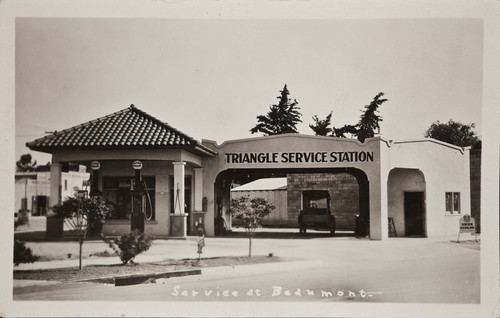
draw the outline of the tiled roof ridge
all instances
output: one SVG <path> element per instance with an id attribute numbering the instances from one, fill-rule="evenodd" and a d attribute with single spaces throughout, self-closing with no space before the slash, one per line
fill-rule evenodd
<path id="1" fill-rule="evenodd" d="M 216 152 L 190 136 L 186 134 L 131 104 L 129 107 L 101 117 L 59 131 L 55 131 L 48 135 L 26 143 L 29 148 L 34 150 L 53 149 L 57 147 L 132 147 L 136 146 L 145 147 L 188 147 L 191 151 L 200 152 L 211 155 L 217 154 Z M 155 135 L 150 135 L 154 131 Z"/>
<path id="2" fill-rule="evenodd" d="M 153 116 L 138 108 L 133 104 L 131 104 L 129 108 L 126 109 L 130 109 L 135 112 L 150 119 L 167 128 L 184 137 L 185 138 L 189 139 L 189 141 L 195 143 L 195 144 L 199 144 L 199 143 L 196 139 L 177 129 L 173 127 L 169 124 L 160 120 Z"/>
<path id="3" fill-rule="evenodd" d="M 108 119 L 116 116 L 120 114 L 124 113 L 128 111 L 130 107 L 114 112 L 114 113 L 99 117 L 93 120 L 88 121 L 81 124 L 70 127 L 71 128 L 64 129 L 60 131 L 57 131 L 53 134 L 68 132 L 76 130 L 79 128 L 88 126 L 91 124 L 103 121 L 104 119 Z"/>
<path id="4" fill-rule="evenodd" d="M 26 143 L 28 144 L 32 144 L 37 142 L 51 137 L 52 136 L 58 136 L 68 132 L 74 131 L 80 128 L 89 126 L 90 124 L 94 123 L 99 122 L 102 120 L 113 117 L 119 114 L 124 113 L 130 109 L 130 107 L 123 109 L 107 115 L 99 117 L 96 119 L 85 122 L 59 131 L 55 130 L 54 132 L 49 135 L 44 136 L 40 138 L 38 138 L 31 142 Z"/>

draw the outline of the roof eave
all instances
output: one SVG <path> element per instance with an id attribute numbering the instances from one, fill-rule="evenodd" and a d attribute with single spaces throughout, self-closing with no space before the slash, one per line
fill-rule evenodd
<path id="1" fill-rule="evenodd" d="M 182 149 L 193 153 L 197 155 L 214 157 L 219 153 L 209 148 L 202 145 L 196 145 L 189 145 L 185 146 L 181 145 L 165 146 L 138 145 L 122 146 L 65 146 L 61 147 L 55 146 L 40 146 L 36 145 L 28 146 L 30 150 L 42 152 L 50 154 L 60 151 L 80 151 L 103 150 L 109 150 L 113 151 L 126 150 L 167 150 Z"/>

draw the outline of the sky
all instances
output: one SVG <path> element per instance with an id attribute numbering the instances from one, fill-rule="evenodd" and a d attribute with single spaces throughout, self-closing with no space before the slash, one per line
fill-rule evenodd
<path id="1" fill-rule="evenodd" d="M 1 66 L 0 132 L 4 153 L 3 175 L 13 179 L 13 140 L 15 131 L 15 160 L 28 151 L 41 165 L 49 161 L 51 156 L 24 148 L 25 143 L 44 136 L 46 131 L 62 130 L 126 108 L 131 104 L 198 139 L 226 140 L 253 137 L 249 131 L 256 123 L 255 116 L 266 113 L 286 82 L 293 98 L 297 99 L 303 115 L 299 131 L 304 134 L 313 134 L 308 127 L 313 115 L 324 117 L 333 110 L 333 125 L 340 126 L 357 122 L 362 108 L 380 91 L 390 100 L 380 108 L 382 137 L 389 139 L 420 139 L 432 122 L 454 120 L 476 124 L 478 134 L 484 137 L 482 165 L 486 178 L 482 178 L 482 208 L 498 212 L 498 136 L 500 65 L 499 21 L 500 5 L 498 1 L 434 0 L 376 1 L 269 0 L 243 1 L 150 0 L 138 2 L 134 0 L 46 0 L 2 0 L 0 4 L 0 60 Z M 484 213 L 481 237 L 481 277 L 482 310 L 490 314 L 498 299 L 498 213 Z M 418 307 L 419 312 L 435 314 L 436 309 L 456 317 L 472 316 L 478 312 L 478 306 Z M 11 214 L 4 213 L 1 247 L 8 249 L 12 242 Z M 387 312 L 385 307 L 340 307 L 346 316 L 365 311 L 365 315 Z M 7 186 L 2 189 L 2 202 L 13 207 L 14 187 Z M 111 312 L 111 306 L 92 306 L 96 313 Z M 416 309 L 411 306 L 395 309 L 404 316 Z M 72 312 L 69 306 L 57 305 L 58 312 Z M 4 258 L 7 276 L 12 274 L 8 258 Z M 146 308 L 134 305 L 136 315 L 141 315 Z M 29 306 L 30 310 L 40 310 L 40 306 Z M 115 17 L 98 19 L 88 17 Z"/>
<path id="2" fill-rule="evenodd" d="M 308 127 L 314 115 L 324 118 L 333 110 L 332 124 L 337 127 L 357 122 L 363 108 L 381 91 L 388 100 L 379 109 L 382 117 L 381 134 L 384 138 L 398 140 L 423 138 L 425 130 L 435 121 L 446 122 L 450 119 L 466 124 L 475 123 L 477 135 L 481 136 L 483 57 L 483 24 L 479 19 L 247 19 L 17 18 L 15 22 L 15 159 L 28 152 L 40 165 L 50 161 L 50 155 L 29 150 L 24 143 L 44 136 L 46 132 L 65 129 L 126 108 L 131 104 L 195 138 L 222 141 L 260 136 L 249 131 L 256 123 L 256 116 L 267 113 L 270 105 L 276 104 L 283 86 L 287 84 L 291 98 L 297 100 L 303 122 L 298 127 L 299 133 L 312 135 L 313 131 Z"/>

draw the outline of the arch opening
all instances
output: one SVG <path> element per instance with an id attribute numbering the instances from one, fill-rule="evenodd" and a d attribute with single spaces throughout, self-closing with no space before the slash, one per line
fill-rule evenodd
<path id="1" fill-rule="evenodd" d="M 388 216 L 390 221 L 392 217 L 394 228 L 391 230 L 389 226 L 389 236 L 406 237 L 427 237 L 427 230 L 426 193 L 426 184 L 424 174 L 418 169 L 395 168 L 390 171 L 388 179 Z"/>
<path id="2" fill-rule="evenodd" d="M 296 169 L 231 169 L 222 171 L 217 175 L 214 188 L 215 194 L 215 212 L 214 223 L 216 236 L 226 235 L 233 232 L 242 231 L 237 221 L 232 219 L 228 211 L 231 198 L 243 195 L 265 197 L 278 208 L 272 214 L 264 219 L 262 232 L 267 236 L 278 237 L 287 237 L 299 235 L 299 226 L 298 219 L 300 212 L 304 207 L 304 192 L 312 190 L 319 190 L 328 191 L 330 198 L 330 209 L 335 218 L 336 224 L 336 236 L 369 236 L 369 188 L 367 176 L 362 170 L 354 168 L 300 168 Z M 285 189 L 265 190 L 243 191 L 237 190 L 239 185 L 250 185 L 253 181 L 272 178 L 285 180 Z M 319 231 L 309 231 L 307 236 L 326 236 L 330 234 L 319 229 Z M 252 190 L 252 186 L 243 188 Z M 278 184 L 284 184 L 281 180 Z"/>

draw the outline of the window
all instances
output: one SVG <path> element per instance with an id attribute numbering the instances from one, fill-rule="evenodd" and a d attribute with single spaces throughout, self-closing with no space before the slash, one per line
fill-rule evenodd
<path id="1" fill-rule="evenodd" d="M 135 178 L 134 176 L 119 177 L 113 177 L 103 176 L 103 191 L 104 199 L 110 209 L 110 214 L 107 219 L 130 219 L 132 198 L 131 195 L 131 188 L 134 184 Z M 148 219 L 155 220 L 155 176 L 142 176 L 146 192 L 143 198 L 143 209 L 145 212 Z"/>
<path id="2" fill-rule="evenodd" d="M 458 192 L 446 192 L 445 194 L 446 208 L 446 212 L 452 214 L 460 214 L 461 210 L 460 209 L 460 193 Z"/>

